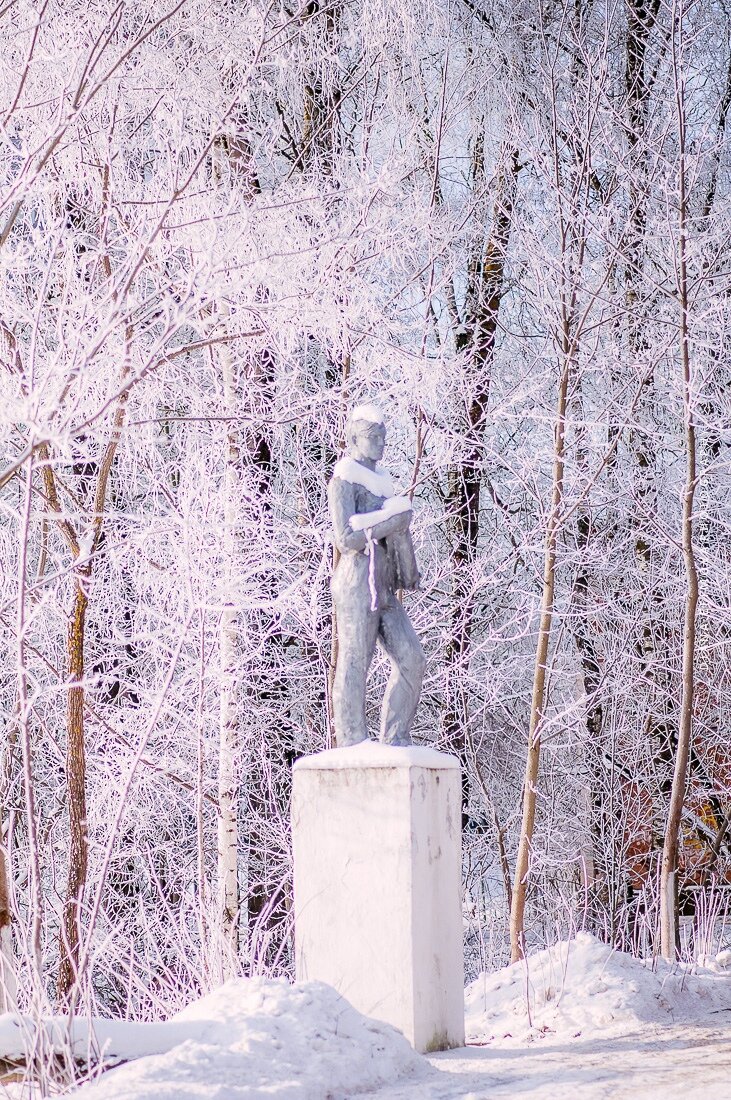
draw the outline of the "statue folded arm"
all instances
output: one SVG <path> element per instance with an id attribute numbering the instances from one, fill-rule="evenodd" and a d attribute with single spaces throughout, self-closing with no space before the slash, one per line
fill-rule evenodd
<path id="1" fill-rule="evenodd" d="M 368 540 L 365 529 L 354 530 L 350 523 L 351 519 L 356 513 L 354 488 L 352 483 L 339 478 L 333 478 L 328 487 L 328 497 L 332 524 L 336 546 L 343 553 L 349 551 L 362 551 L 366 548 Z M 371 538 L 376 541 L 408 531 L 411 519 L 411 510 L 402 510 L 376 522 L 367 528 Z M 360 515 L 360 524 L 364 521 L 368 513 Z M 382 514 L 382 510 L 372 513 L 374 518 Z"/>

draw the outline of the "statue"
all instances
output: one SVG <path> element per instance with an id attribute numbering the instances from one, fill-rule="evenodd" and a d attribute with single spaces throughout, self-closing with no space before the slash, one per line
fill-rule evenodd
<path id="1" fill-rule="evenodd" d="M 407 614 L 396 595 L 398 589 L 417 589 L 420 579 L 410 533 L 412 511 L 409 499 L 395 494 L 389 474 L 378 465 L 385 448 L 386 430 L 381 412 L 371 404 L 353 408 L 346 425 L 347 454 L 336 465 L 327 491 L 335 543 L 341 555 L 331 582 L 338 630 L 338 651 L 333 691 L 334 724 L 338 747 L 352 746 L 368 738 L 365 713 L 366 679 L 377 640 L 391 660 L 392 668 L 382 706 L 380 740 L 389 745 L 410 745 L 412 724 L 422 685 L 425 662 L 424 652 Z"/>

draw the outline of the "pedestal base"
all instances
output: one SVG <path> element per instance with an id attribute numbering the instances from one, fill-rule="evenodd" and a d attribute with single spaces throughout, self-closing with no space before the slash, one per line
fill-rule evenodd
<path id="1" fill-rule="evenodd" d="M 341 992 L 359 1011 L 397 1026 L 422 1053 L 464 1045 L 464 988 L 461 901 L 461 789 L 457 758 L 420 747 L 398 748 L 365 742 L 352 748 L 338 749 L 299 759 L 294 768 L 292 817 L 294 864 L 296 972 L 298 980 L 323 980 Z"/>

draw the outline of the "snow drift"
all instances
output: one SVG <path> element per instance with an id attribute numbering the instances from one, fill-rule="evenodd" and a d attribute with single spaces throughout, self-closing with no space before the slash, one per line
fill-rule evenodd
<path id="1" fill-rule="evenodd" d="M 731 960 L 728 951 L 705 961 L 706 966 L 672 965 L 659 959 L 643 961 L 612 949 L 587 933 L 579 933 L 574 940 L 565 941 L 494 973 L 482 975 L 466 988 L 466 1026 L 468 1043 L 522 1043 L 543 1034 L 565 1039 L 624 1034 L 641 1030 L 649 1024 L 672 1024 L 690 1020 L 719 1024 L 731 1019 L 731 974 L 724 968 Z"/>
<path id="2" fill-rule="evenodd" d="M 294 984 L 260 978 L 233 980 L 162 1024 L 101 1020 L 74 1020 L 71 1038 L 76 1056 L 128 1061 L 75 1093 L 85 1100 L 333 1100 L 386 1090 L 385 1095 L 441 1098 L 490 1095 L 475 1085 L 476 1051 L 436 1056 L 431 1065 L 448 1072 L 451 1082 L 414 1051 L 398 1030 L 361 1015 L 331 988 L 319 982 Z M 705 966 L 670 965 L 660 960 L 641 961 L 612 950 L 584 932 L 574 939 L 535 954 L 526 961 L 477 978 L 466 990 L 467 1041 L 486 1047 L 513 1047 L 519 1057 L 543 1037 L 542 1050 L 560 1050 L 559 1068 L 548 1066 L 547 1096 L 563 1095 L 560 1075 L 575 1057 L 567 1043 L 585 1051 L 583 1041 L 631 1035 L 635 1053 L 654 1036 L 666 1031 L 674 1035 L 688 1025 L 702 1025 L 720 1034 L 731 1020 L 731 951 L 704 960 Z M 28 1053 L 35 1036 L 29 1019 L 0 1016 L 0 1046 L 5 1055 Z M 45 1022 L 46 1041 L 60 1050 L 68 1049 L 68 1023 L 60 1018 Z M 515 1074 L 514 1062 L 491 1058 L 487 1049 L 487 1078 L 498 1082 L 502 1068 Z M 608 1046 L 593 1068 L 582 1053 L 582 1074 L 600 1072 L 606 1085 L 605 1056 Z M 616 1058 L 630 1057 L 620 1044 Z"/>
<path id="3" fill-rule="evenodd" d="M 165 1053 L 144 1057 L 105 1073 L 97 1082 L 84 1086 L 73 1095 L 90 1100 L 182 1100 L 186 1097 L 249 1100 L 266 1096 L 279 1100 L 334 1100 L 373 1090 L 400 1079 L 430 1072 L 428 1064 L 396 1029 L 361 1015 L 330 987 L 318 982 L 290 985 L 286 980 L 236 979 L 189 1006 L 161 1027 L 170 1029 L 171 1048 Z M 136 1057 L 130 1049 L 126 1057 Z"/>

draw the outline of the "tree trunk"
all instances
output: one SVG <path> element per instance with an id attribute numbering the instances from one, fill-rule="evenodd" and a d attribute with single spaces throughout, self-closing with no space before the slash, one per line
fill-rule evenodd
<path id="1" fill-rule="evenodd" d="M 17 1007 L 17 989 L 14 965 L 8 870 L 8 863 L 4 843 L 5 837 L 0 835 L 0 1012 L 14 1012 Z"/>
<path id="2" fill-rule="evenodd" d="M 609 831 L 606 827 L 606 781 L 603 763 L 604 709 L 601 694 L 601 668 L 595 628 L 592 621 L 595 599 L 587 560 L 593 535 L 591 505 L 588 499 L 577 508 L 576 543 L 580 563 L 574 586 L 576 609 L 573 632 L 580 659 L 584 692 L 586 699 L 587 762 L 589 777 L 588 799 L 590 850 L 587 854 L 585 873 L 589 929 L 599 936 L 603 933 L 607 917 L 613 939 L 615 906 L 609 871 L 615 853 L 607 848 Z M 585 479 L 589 480 L 586 446 L 582 443 L 577 448 L 577 464 Z M 584 415 L 581 388 L 577 387 L 577 419 L 583 423 Z"/>
<path id="3" fill-rule="evenodd" d="M 236 973 L 239 948 L 239 917 L 240 903 L 238 870 L 239 844 L 238 820 L 240 743 L 237 697 L 238 612 L 228 592 L 227 601 L 222 611 L 220 630 L 220 657 L 221 679 L 218 792 L 219 798 L 218 831 L 218 884 L 222 934 L 224 939 L 222 964 L 224 977 L 229 977 Z M 237 427 L 233 419 L 228 425 L 224 479 L 224 567 L 229 587 L 234 584 L 236 573 L 239 513 L 240 479 L 239 474 L 240 452 Z M 237 413 L 236 388 L 232 355 L 225 345 L 221 355 L 225 409 L 228 416 L 235 417 Z"/>
<path id="4" fill-rule="evenodd" d="M 545 692 L 547 661 L 553 613 L 557 535 L 563 491 L 566 405 L 568 389 L 570 357 L 566 355 L 563 360 L 559 385 L 555 425 L 551 504 L 547 524 L 544 547 L 544 569 L 541 611 L 535 660 L 527 755 L 523 793 L 522 824 L 515 873 L 510 919 L 511 957 L 513 962 L 523 959 L 525 952 L 524 922 L 527 888 L 530 869 L 530 858 L 536 811 L 536 800 Z"/>
<path id="5" fill-rule="evenodd" d="M 237 644 L 236 609 L 228 604 L 222 612 L 220 633 L 221 686 L 218 797 L 218 881 L 221 928 L 224 939 L 223 971 L 227 977 L 236 971 L 235 963 L 239 948 L 238 920 L 239 916 L 238 838 L 238 726 L 235 701 L 236 683 L 235 673 Z"/>
<path id="6" fill-rule="evenodd" d="M 631 517 L 635 569 L 632 587 L 638 594 L 634 615 L 641 626 L 635 652 L 643 674 L 637 686 L 635 736 L 644 742 L 657 775 L 657 788 L 661 799 L 668 786 L 668 769 L 676 736 L 672 699 L 674 690 L 673 645 L 666 624 L 666 586 L 663 572 L 654 568 L 657 553 L 658 477 L 660 471 L 654 429 L 658 392 L 653 366 L 646 377 L 645 388 L 635 421 L 628 434 L 628 444 L 634 460 L 636 478 Z M 652 87 L 656 75 L 651 62 L 659 33 L 660 0 L 625 0 L 627 23 L 625 51 L 625 128 L 630 169 L 628 176 L 629 219 L 624 246 L 625 309 L 627 349 L 631 363 L 651 356 L 645 331 L 652 292 L 646 281 L 648 195 L 652 193 L 654 163 L 649 154 L 648 123 L 652 105 Z M 630 912 L 628 932 L 635 921 L 644 891 L 640 890 Z M 636 891 L 624 870 L 624 890 L 629 900 Z"/>
<path id="7" fill-rule="evenodd" d="M 66 767 L 70 841 L 67 886 L 60 934 L 57 997 L 62 1004 L 69 1002 L 78 977 L 79 952 L 81 940 L 81 913 L 88 869 L 88 842 L 86 796 L 84 649 L 88 601 L 87 588 L 91 579 L 94 558 L 101 541 L 107 488 L 125 416 L 127 397 L 126 391 L 118 399 L 109 441 L 99 462 L 89 527 L 90 538 L 87 560 L 78 564 L 73 573 L 75 583 L 73 604 L 67 644 L 68 660 L 67 737 Z M 79 539 L 73 525 L 64 515 L 59 499 L 48 448 L 44 447 L 40 454 L 44 460 L 43 475 L 48 505 L 56 515 L 59 528 L 67 543 L 74 559 L 79 562 L 81 555 Z M 127 345 L 121 372 L 121 382 L 125 382 L 129 374 L 128 349 L 132 334 L 129 328 L 126 334 Z"/>
<path id="8" fill-rule="evenodd" d="M 661 952 L 666 959 L 673 960 L 679 948 L 678 899 L 678 882 L 680 831 L 692 741 L 695 665 L 696 617 L 699 589 L 693 539 L 694 497 L 697 482 L 696 459 L 696 435 L 689 344 L 689 311 L 686 249 L 687 238 L 686 147 L 684 90 L 683 74 L 680 69 L 675 33 L 673 37 L 673 63 L 679 142 L 679 189 L 678 294 L 680 310 L 680 338 L 686 471 L 681 524 L 681 540 L 686 583 L 682 653 L 681 705 L 671 793 L 664 839 L 660 883 L 660 916 Z M 678 24 L 682 45 L 682 10 Z"/>
<path id="9" fill-rule="evenodd" d="M 319 30 L 313 68 L 306 75 L 303 91 L 303 110 L 300 151 L 295 162 L 295 168 L 306 170 L 314 167 L 327 175 L 331 174 L 340 143 L 340 115 L 341 89 L 333 74 L 333 66 L 327 62 L 333 56 L 338 56 L 342 4 L 338 2 L 326 4 L 319 0 L 312 0 L 308 12 L 309 19 L 316 19 Z M 318 12 L 322 17 L 319 21 L 315 18 Z"/>
<path id="10" fill-rule="evenodd" d="M 69 683 L 67 705 L 67 743 L 66 770 L 69 812 L 70 843 L 67 885 L 60 941 L 60 960 L 57 987 L 58 1001 L 67 1001 L 77 975 L 80 943 L 80 917 L 87 877 L 88 857 L 88 840 L 86 814 L 86 767 L 84 729 L 84 643 L 86 614 L 88 603 L 85 587 L 88 580 L 88 572 L 77 572 L 73 607 L 68 639 Z"/>
<path id="11" fill-rule="evenodd" d="M 12 790 L 17 787 L 20 777 L 17 773 L 17 710 L 9 724 L 6 743 L 3 748 L 0 776 L 0 1012 L 17 1011 L 17 986 L 13 946 L 11 903 L 11 869 L 9 851 L 11 836 L 11 820 Z M 25 577 L 20 577 L 20 583 L 24 584 Z"/>
<path id="12" fill-rule="evenodd" d="M 17 734 L 20 747 L 24 809 L 27 832 L 28 860 L 29 946 L 33 965 L 30 971 L 34 994 L 44 990 L 42 947 L 43 904 L 40 852 L 33 766 L 33 756 L 29 718 L 28 682 L 26 648 L 26 581 L 34 476 L 34 455 L 32 450 L 26 466 L 25 489 L 18 558 L 18 590 L 16 626 L 18 699 Z M 12 733 L 5 748 L 8 753 L 13 752 Z"/>
<path id="13" fill-rule="evenodd" d="M 447 509 L 453 523 L 452 561 L 454 573 L 454 586 L 449 639 L 446 650 L 448 697 L 444 720 L 444 733 L 448 747 L 461 758 L 463 784 L 463 826 L 466 822 L 469 787 L 467 764 L 467 719 L 459 685 L 466 675 L 464 664 L 469 653 L 474 613 L 470 569 L 477 551 L 480 516 L 480 496 L 483 473 L 483 439 L 487 416 L 493 358 L 498 325 L 498 314 L 504 287 L 506 256 L 509 242 L 519 169 L 518 150 L 508 143 L 502 148 L 491 234 L 470 266 L 465 315 L 456 339 L 456 349 L 469 355 L 467 370 L 473 381 L 468 411 L 467 452 L 459 465 L 451 471 Z M 473 170 L 476 188 L 484 182 L 484 168 L 479 135 Z"/>

